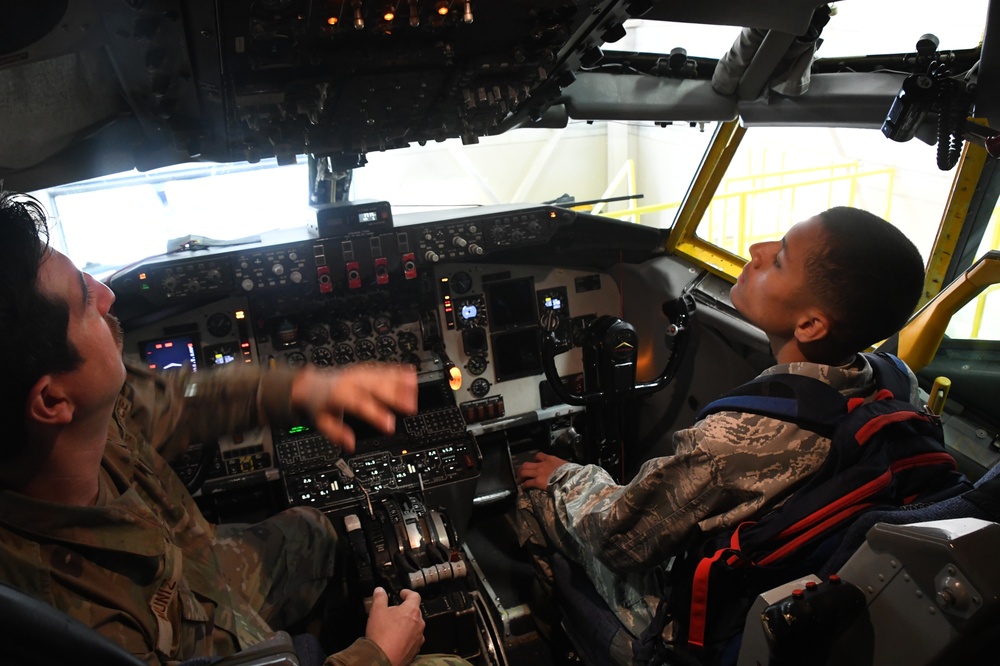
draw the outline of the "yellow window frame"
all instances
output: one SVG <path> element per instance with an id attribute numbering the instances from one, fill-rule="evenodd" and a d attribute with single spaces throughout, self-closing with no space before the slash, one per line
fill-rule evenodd
<path id="1" fill-rule="evenodd" d="M 698 237 L 695 232 L 737 150 L 746 130 L 737 119 L 720 124 L 680 208 L 672 230 L 667 239 L 665 248 L 667 252 L 685 255 L 695 264 L 721 276 L 735 279 L 743 269 L 745 259 Z"/>
<path id="2" fill-rule="evenodd" d="M 746 132 L 737 119 L 720 124 L 685 197 L 664 247 L 665 252 L 683 255 L 696 265 L 734 282 L 746 263 L 745 259 L 697 236 L 696 232 Z M 945 277 L 987 159 L 985 148 L 968 141 L 963 150 L 941 222 L 928 262 L 922 307 L 943 291 Z M 941 318 L 951 317 L 943 309 L 925 308 L 902 330 L 900 356 L 916 369 L 924 366 L 934 354 L 940 342 Z"/>

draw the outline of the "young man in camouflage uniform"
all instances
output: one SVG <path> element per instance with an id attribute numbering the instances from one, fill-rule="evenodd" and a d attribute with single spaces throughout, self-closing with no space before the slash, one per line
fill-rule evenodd
<path id="1" fill-rule="evenodd" d="M 185 450 L 190 444 L 259 425 L 312 421 L 327 438 L 351 452 L 355 437 L 341 418 L 346 411 L 388 432 L 394 425 L 393 411 L 411 414 L 416 408 L 416 375 L 411 368 L 362 366 L 335 373 L 315 370 L 264 372 L 242 365 L 210 373 L 161 375 L 123 367 L 121 327 L 109 312 L 115 296 L 105 285 L 78 271 L 68 258 L 48 247 L 44 213 L 34 199 L 0 192 L 0 326 L 10 353 L 0 388 L 0 409 L 8 431 L 0 446 L 0 580 L 38 598 L 75 617 L 151 664 L 174 662 L 197 656 L 232 654 L 305 617 L 319 599 L 334 571 L 336 533 L 322 512 L 293 508 L 255 526 L 215 526 L 207 522 L 164 458 Z M 327 664 L 404 664 L 412 661 L 424 640 L 418 593 L 405 591 L 401 605 L 389 607 L 384 591 L 377 590 L 364 637 L 327 660 Z M 459 658 L 441 657 L 430 661 L 440 664 L 465 664 Z"/>
<path id="2" fill-rule="evenodd" d="M 627 485 L 617 485 L 601 467 L 577 465 L 543 453 L 518 468 L 518 479 L 525 491 L 520 494 L 519 527 L 521 541 L 544 549 L 553 546 L 585 568 L 592 582 L 632 636 L 638 636 L 649 623 L 661 588 L 653 576 L 696 528 L 706 532 L 734 526 L 781 501 L 797 483 L 818 470 L 828 454 L 829 440 L 784 421 L 748 413 L 720 412 L 674 434 L 675 455 L 648 460 Z M 751 257 L 730 294 L 734 307 L 767 335 L 777 364 L 761 374 L 793 373 L 821 379 L 848 397 L 870 397 L 874 391 L 873 370 L 859 351 L 897 332 L 912 313 L 923 287 L 923 262 L 917 250 L 901 232 L 874 215 L 853 208 L 835 208 L 795 225 L 782 240 L 751 245 Z M 911 373 L 911 400 L 916 401 L 916 382 Z"/>

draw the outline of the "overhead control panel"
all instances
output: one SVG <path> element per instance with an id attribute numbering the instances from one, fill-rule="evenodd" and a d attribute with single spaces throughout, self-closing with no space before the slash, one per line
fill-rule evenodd
<path id="1" fill-rule="evenodd" d="M 648 10 L 648 4 L 603 0 L 521 0 L 499 3 L 476 0 L 411 0 L 407 3 L 340 0 L 312 3 L 301 0 L 233 0 L 218 4 L 217 52 L 194 50 L 194 70 L 224 71 L 226 85 L 202 101 L 229 109 L 225 117 L 226 159 L 251 160 L 276 154 L 281 159 L 304 152 L 332 156 L 348 166 L 364 163 L 363 153 L 458 136 L 468 143 L 541 115 L 571 81 L 584 53 L 596 48 L 607 38 L 624 36 L 622 25 L 634 4 L 634 13 Z"/>

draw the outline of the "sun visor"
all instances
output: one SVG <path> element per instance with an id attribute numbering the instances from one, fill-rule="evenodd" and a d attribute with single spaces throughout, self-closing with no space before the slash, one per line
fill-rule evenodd
<path id="1" fill-rule="evenodd" d="M 594 120 L 705 121 L 726 121 L 736 118 L 736 99 L 722 95 L 713 90 L 709 80 L 680 79 L 639 75 L 605 74 L 594 72 L 580 72 L 573 84 L 564 90 L 563 100 L 572 118 Z"/>
<path id="2" fill-rule="evenodd" d="M 757 126 L 874 128 L 880 128 L 906 75 L 887 72 L 857 73 L 843 73 L 813 74 L 808 93 L 799 96 L 787 97 L 770 91 L 757 100 L 739 102 L 739 114 L 742 124 L 748 127 Z"/>

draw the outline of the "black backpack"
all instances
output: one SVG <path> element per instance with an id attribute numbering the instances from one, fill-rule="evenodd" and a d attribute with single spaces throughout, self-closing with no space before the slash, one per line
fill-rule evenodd
<path id="1" fill-rule="evenodd" d="M 704 407 L 698 419 L 724 410 L 760 414 L 790 422 L 831 439 L 830 453 L 821 468 L 795 488 L 786 501 L 757 520 L 719 533 L 695 535 L 685 553 L 674 561 L 668 579 L 668 590 L 651 626 L 633 645 L 637 662 L 654 663 L 665 658 L 662 650 L 669 649 L 674 663 L 683 653 L 702 663 L 734 663 L 747 612 L 757 594 L 818 570 L 833 551 L 844 531 L 859 515 L 870 510 L 932 502 L 956 495 L 970 488 L 945 447 L 939 420 L 909 403 L 909 377 L 902 361 L 886 353 L 865 354 L 874 369 L 876 392 L 870 399 L 848 399 L 824 382 L 808 377 L 787 374 L 759 377 Z M 667 622 L 674 622 L 674 641 L 666 647 L 659 638 Z"/>

